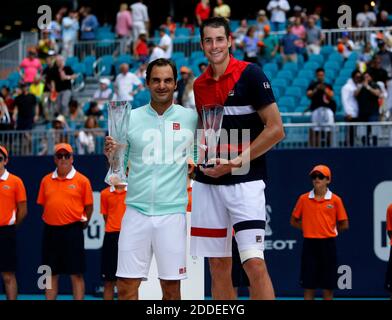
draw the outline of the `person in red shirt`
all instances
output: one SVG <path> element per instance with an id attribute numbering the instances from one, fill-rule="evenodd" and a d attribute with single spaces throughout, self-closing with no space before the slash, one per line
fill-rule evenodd
<path id="1" fill-rule="evenodd" d="M 16 300 L 17 296 L 17 283 L 15 274 L 17 265 L 16 240 L 16 228 L 24 219 L 27 213 L 26 192 L 23 182 L 20 178 L 8 172 L 5 167 L 9 160 L 8 150 L 0 144 L 0 272 L 4 283 L 7 300 Z"/>
<path id="2" fill-rule="evenodd" d="M 73 296 L 75 300 L 80 300 L 84 299 L 85 286 L 83 274 L 85 270 L 85 261 L 84 238 L 83 229 L 87 228 L 90 219 L 93 211 L 93 194 L 90 182 L 87 177 L 75 170 L 73 166 L 73 149 L 70 144 L 62 143 L 55 145 L 54 153 L 55 151 L 54 159 L 56 166 L 56 170 L 43 178 L 41 182 L 37 202 L 44 209 L 42 217 L 44 224 L 43 247 L 43 265 L 49 266 L 52 272 L 51 281 L 52 287 L 46 289 L 46 298 L 49 300 L 56 300 L 58 292 L 58 282 L 60 274 L 70 275 L 72 283 Z"/>
<path id="3" fill-rule="evenodd" d="M 390 248 L 390 253 L 387 270 L 385 283 L 385 287 L 389 292 L 391 295 L 390 297 L 392 301 L 392 202 L 387 209 L 387 215 L 386 219 L 387 223 L 387 230 L 388 236 L 390 240 L 391 250 Z"/>
<path id="4" fill-rule="evenodd" d="M 203 21 L 209 18 L 211 9 L 210 8 L 209 0 L 201 0 L 197 5 L 195 10 L 195 14 L 198 26 L 200 26 Z"/>
<path id="5" fill-rule="evenodd" d="M 101 274 L 104 281 L 104 292 L 103 294 L 104 300 L 113 300 L 114 296 L 114 290 L 117 278 L 116 275 L 118 255 L 118 243 L 121 225 L 121 222 L 126 210 L 125 200 L 127 188 L 126 185 L 117 185 L 105 188 L 101 193 L 100 209 L 105 221 L 105 235 L 102 249 L 101 268 Z"/>
<path id="6" fill-rule="evenodd" d="M 304 296 L 305 300 L 313 300 L 317 288 L 323 289 L 323 298 L 330 301 L 333 297 L 333 289 L 335 289 L 337 284 L 337 264 L 335 239 L 338 233 L 348 229 L 348 217 L 342 201 L 340 197 L 330 191 L 328 187 L 331 181 L 331 171 L 326 165 L 316 165 L 309 174 L 311 177 L 314 189 L 300 196 L 293 211 L 290 222 L 292 226 L 302 231 L 304 236 L 301 267 L 301 275 L 300 280 L 301 284 L 304 289 Z"/>
<path id="7" fill-rule="evenodd" d="M 136 59 L 141 62 L 144 63 L 148 60 L 149 52 L 149 51 L 147 43 L 147 38 L 145 33 L 141 33 L 135 44 L 135 52 L 134 54 Z"/>

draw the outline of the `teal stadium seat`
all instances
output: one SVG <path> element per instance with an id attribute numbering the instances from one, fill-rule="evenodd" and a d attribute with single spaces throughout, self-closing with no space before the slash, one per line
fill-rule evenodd
<path id="1" fill-rule="evenodd" d="M 321 54 L 310 54 L 309 57 L 308 61 L 311 62 L 315 62 L 319 64 L 320 65 L 322 65 L 324 62 L 324 56 Z"/>
<path id="2" fill-rule="evenodd" d="M 294 71 L 282 70 L 277 73 L 275 78 L 280 79 L 286 79 L 289 85 L 291 82 L 294 76 Z"/>
<path id="3" fill-rule="evenodd" d="M 134 100 L 132 104 L 133 109 L 134 108 L 138 108 L 149 103 L 151 96 L 150 98 L 150 94 L 149 90 L 145 90 L 147 89 L 139 91 L 134 97 Z"/>
<path id="4" fill-rule="evenodd" d="M 331 54 L 334 52 L 336 52 L 334 47 L 331 45 L 326 45 L 321 47 L 320 54 L 322 54 L 324 58 L 325 61 L 330 55 Z"/>
<path id="5" fill-rule="evenodd" d="M 288 112 L 292 112 L 295 110 L 296 106 L 296 102 L 294 97 L 290 97 L 284 96 L 285 97 L 281 97 L 278 101 L 278 106 L 281 107 L 287 108 Z"/>
<path id="6" fill-rule="evenodd" d="M 328 61 L 335 61 L 339 63 L 340 66 L 343 63 L 344 59 L 341 54 L 337 52 L 333 52 L 328 58 Z"/>
<path id="7" fill-rule="evenodd" d="M 293 62 L 288 62 L 286 63 L 285 63 L 282 69 L 284 71 L 289 71 L 293 73 L 294 74 L 296 74 L 298 70 L 298 64 Z"/>
<path id="8" fill-rule="evenodd" d="M 285 92 L 285 96 L 295 97 L 294 98 L 296 99 L 296 103 L 300 100 L 302 95 L 303 95 L 302 89 L 300 87 L 290 86 L 292 87 L 288 87 Z"/>
<path id="9" fill-rule="evenodd" d="M 305 93 L 306 90 L 309 85 L 310 81 L 307 79 L 299 78 L 295 78 L 292 84 L 294 86 L 299 87 L 302 91 L 302 93 Z"/>
<path id="10" fill-rule="evenodd" d="M 284 78 L 274 78 L 271 82 L 272 87 L 277 86 L 283 87 L 284 89 L 286 88 L 288 84 L 288 80 Z"/>
<path id="11" fill-rule="evenodd" d="M 305 79 L 303 80 L 307 79 L 307 81 L 311 81 L 314 77 L 315 76 L 314 71 L 310 70 L 302 70 L 298 72 L 297 78 Z"/>
<path id="12" fill-rule="evenodd" d="M 279 68 L 277 64 L 275 63 L 266 63 L 266 64 L 262 66 L 263 71 L 266 72 L 264 71 L 269 71 L 273 73 L 274 73 L 278 72 Z"/>
<path id="13" fill-rule="evenodd" d="M 70 67 L 73 68 L 73 66 L 77 63 L 79 63 L 79 61 L 78 57 L 74 56 L 70 56 L 72 57 L 68 57 L 65 62 L 65 65 Z"/>
<path id="14" fill-rule="evenodd" d="M 96 57 L 91 55 L 84 57 L 83 62 L 85 66 L 85 75 L 89 77 L 92 77 L 94 74 L 94 67 L 93 67 L 95 60 L 96 62 Z"/>
<path id="15" fill-rule="evenodd" d="M 336 75 L 336 74 L 340 69 L 340 64 L 336 61 L 330 61 L 332 60 L 325 62 L 324 69 L 327 70 L 331 70 L 335 72 L 335 77 Z"/>
<path id="16" fill-rule="evenodd" d="M 304 70 L 310 70 L 314 71 L 321 66 L 320 65 L 318 62 L 311 61 L 307 61 L 304 65 Z"/>

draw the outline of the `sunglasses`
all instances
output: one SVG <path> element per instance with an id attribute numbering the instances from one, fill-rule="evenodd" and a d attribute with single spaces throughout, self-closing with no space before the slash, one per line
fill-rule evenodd
<path id="1" fill-rule="evenodd" d="M 312 174 L 311 176 L 312 180 L 315 180 L 317 178 L 320 180 L 322 180 L 326 178 L 327 177 L 322 174 Z"/>
<path id="2" fill-rule="evenodd" d="M 63 158 L 67 160 L 71 158 L 72 154 L 70 153 L 66 153 L 68 154 L 56 154 L 55 157 L 59 160 L 63 159 Z"/>

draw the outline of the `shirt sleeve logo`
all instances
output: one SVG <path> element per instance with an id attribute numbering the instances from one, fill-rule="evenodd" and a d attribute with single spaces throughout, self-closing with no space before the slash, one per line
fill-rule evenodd
<path id="1" fill-rule="evenodd" d="M 180 123 L 174 122 L 173 125 L 173 130 L 180 130 Z"/>
<path id="2" fill-rule="evenodd" d="M 264 82 L 263 85 L 265 89 L 271 89 L 271 86 L 269 82 Z"/>

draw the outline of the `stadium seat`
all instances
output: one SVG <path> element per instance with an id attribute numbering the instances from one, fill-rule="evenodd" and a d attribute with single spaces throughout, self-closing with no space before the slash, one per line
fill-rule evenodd
<path id="1" fill-rule="evenodd" d="M 326 70 L 332 70 L 336 72 L 338 72 L 340 70 L 340 66 L 339 62 L 335 61 L 332 61 L 330 60 L 325 63 L 324 68 Z"/>
<path id="2" fill-rule="evenodd" d="M 287 108 L 285 107 L 283 107 L 279 106 L 279 109 L 280 113 L 288 113 L 289 112 Z"/>
<path id="3" fill-rule="evenodd" d="M 328 58 L 328 56 L 334 52 L 335 52 L 335 50 L 333 46 L 329 45 L 326 45 L 321 47 L 320 54 L 322 54 L 324 56 L 324 60 Z"/>
<path id="4" fill-rule="evenodd" d="M 286 88 L 288 84 L 288 80 L 284 78 L 275 78 L 271 81 L 272 87 L 277 86 L 283 87 L 284 89 Z"/>
<path id="5" fill-rule="evenodd" d="M 270 80 L 274 77 L 275 73 L 269 70 L 264 70 L 264 73 L 269 80 Z"/>
<path id="6" fill-rule="evenodd" d="M 140 90 L 134 97 L 134 102 L 133 100 L 132 107 L 134 108 L 138 108 L 149 103 L 151 96 L 150 98 L 150 94 L 149 90 Z"/>
<path id="7" fill-rule="evenodd" d="M 187 37 L 191 36 L 191 33 L 189 28 L 179 27 L 175 29 L 175 37 Z"/>
<path id="8" fill-rule="evenodd" d="M 320 67 L 320 64 L 316 62 L 312 61 L 309 61 L 305 63 L 303 68 L 305 69 L 303 70 L 311 70 L 315 71 L 316 69 Z"/>
<path id="9" fill-rule="evenodd" d="M 335 80 L 334 85 L 335 86 L 342 86 L 347 82 L 348 78 L 346 77 L 340 77 L 340 76 Z"/>
<path id="10" fill-rule="evenodd" d="M 21 78 L 20 73 L 16 71 L 9 73 L 8 79 L 7 77 L 8 83 L 10 88 L 13 89 L 18 86 L 19 82 Z"/>
<path id="11" fill-rule="evenodd" d="M 302 70 L 298 73 L 297 78 L 306 79 L 309 81 L 313 79 L 315 76 L 314 71 L 310 70 Z"/>
<path id="12" fill-rule="evenodd" d="M 78 57 L 74 56 L 70 56 L 72 57 L 68 57 L 65 62 L 66 67 L 67 66 L 70 66 L 72 69 L 74 64 L 75 65 L 77 63 L 79 63 L 79 61 Z"/>
<path id="13" fill-rule="evenodd" d="M 173 52 L 172 55 L 171 59 L 175 61 L 177 60 L 175 59 L 184 58 L 185 58 L 185 56 L 184 52 L 180 51 L 175 51 L 177 52 Z"/>
<path id="14" fill-rule="evenodd" d="M 119 66 L 124 63 L 127 63 L 131 68 L 135 62 L 135 61 L 131 55 L 129 54 L 123 54 L 114 59 L 114 64 L 116 69 L 116 73 L 119 73 Z"/>
<path id="15" fill-rule="evenodd" d="M 302 97 L 299 103 L 301 105 L 308 105 L 308 107 L 311 103 L 311 100 L 305 95 L 303 96 Z"/>
<path id="16" fill-rule="evenodd" d="M 102 75 L 104 76 L 108 76 L 111 75 L 112 67 L 114 63 L 114 58 L 111 56 L 113 55 L 105 55 L 100 58 L 101 59 L 99 65 L 100 71 L 102 71 Z"/>
<path id="17" fill-rule="evenodd" d="M 275 98 L 275 100 L 279 100 L 279 98 L 283 95 L 285 88 L 286 87 L 280 86 L 272 86 L 273 93 Z"/>
<path id="18" fill-rule="evenodd" d="M 241 60 L 244 58 L 244 52 L 242 50 L 238 49 L 234 51 L 233 54 L 234 58 Z"/>
<path id="19" fill-rule="evenodd" d="M 300 87 L 292 86 L 290 87 L 288 87 L 285 92 L 285 96 L 288 96 L 296 98 L 296 102 L 300 100 L 302 95 L 303 95 L 302 89 Z"/>
<path id="20" fill-rule="evenodd" d="M 86 71 L 85 64 L 83 63 L 77 63 L 72 66 L 72 70 L 77 74 L 80 74 L 85 75 Z"/>
<path id="21" fill-rule="evenodd" d="M 203 57 L 204 57 L 204 55 L 203 51 L 199 50 L 197 51 L 193 51 L 191 54 L 189 59 L 191 63 L 194 59 L 198 58 Z"/>
<path id="22" fill-rule="evenodd" d="M 355 69 L 347 68 L 343 68 L 345 69 L 341 69 L 339 75 L 339 77 L 343 77 L 347 78 L 351 77 L 351 75 L 354 70 Z"/>
<path id="23" fill-rule="evenodd" d="M 354 51 L 355 52 L 353 52 L 348 56 L 347 61 L 357 61 L 358 57 L 358 53 Z"/>
<path id="24" fill-rule="evenodd" d="M 296 106 L 296 102 L 294 97 L 288 97 L 284 96 L 286 97 L 281 97 L 278 101 L 278 106 L 281 107 L 287 108 L 289 112 L 293 112 L 294 111 Z"/>
<path id="25" fill-rule="evenodd" d="M 319 64 L 320 66 L 324 63 L 324 59 L 323 55 L 319 54 L 310 54 L 309 57 L 308 61 L 311 62 L 315 62 Z"/>
<path id="26" fill-rule="evenodd" d="M 357 61 L 355 60 L 348 60 L 344 63 L 343 68 L 346 69 L 352 69 L 352 71 L 356 69 L 357 67 Z"/>
<path id="27" fill-rule="evenodd" d="M 289 62 L 285 63 L 282 69 L 283 71 L 287 71 L 285 70 L 292 72 L 294 74 L 296 74 L 298 70 L 298 64 L 293 62 Z"/>
<path id="28" fill-rule="evenodd" d="M 84 57 L 83 62 L 85 66 L 85 75 L 89 77 L 92 77 L 94 74 L 94 70 L 93 66 L 95 61 L 96 61 L 96 57 L 91 55 Z"/>
<path id="29" fill-rule="evenodd" d="M 286 79 L 288 83 L 292 83 L 291 82 L 294 76 L 294 71 L 282 70 L 277 73 L 275 78 L 280 79 Z"/>
<path id="30" fill-rule="evenodd" d="M 303 91 L 301 92 L 305 92 L 307 88 L 309 85 L 310 81 L 306 80 L 308 79 L 297 78 L 295 79 L 294 80 L 292 84 L 293 86 L 298 87 Z"/>
<path id="31" fill-rule="evenodd" d="M 269 71 L 275 74 L 279 69 L 278 64 L 274 63 L 266 63 L 262 68 L 264 72 Z"/>
<path id="32" fill-rule="evenodd" d="M 335 61 L 339 63 L 339 65 L 343 63 L 344 59 L 341 54 L 337 52 L 333 52 L 328 58 L 328 61 Z"/>
<path id="33" fill-rule="evenodd" d="M 308 105 L 299 105 L 295 108 L 294 112 L 301 113 L 302 113 L 307 109 Z"/>
<path id="34" fill-rule="evenodd" d="M 0 80 L 0 88 L 5 87 L 3 86 L 8 87 L 9 87 L 9 81 L 5 79 L 1 79 L 3 80 Z"/>

